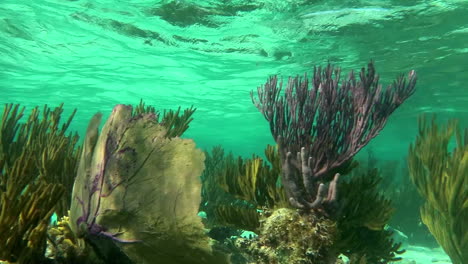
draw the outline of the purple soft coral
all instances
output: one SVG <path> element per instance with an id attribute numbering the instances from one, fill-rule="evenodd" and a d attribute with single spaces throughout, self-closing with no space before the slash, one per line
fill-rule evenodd
<path id="1" fill-rule="evenodd" d="M 73 195 L 73 201 L 71 211 L 71 217 L 75 222 L 72 227 L 79 237 L 94 236 L 99 236 L 106 237 L 121 243 L 134 243 L 141 240 L 118 238 L 123 232 L 109 233 L 107 227 L 98 223 L 98 219 L 103 209 L 101 207 L 103 199 L 112 195 L 113 191 L 122 184 L 122 180 L 112 178 L 112 174 L 107 173 L 110 159 L 117 160 L 122 159 L 122 154 L 127 153 L 131 153 L 130 157 L 136 155 L 134 149 L 128 147 L 118 150 L 119 144 L 117 138 L 111 130 L 119 128 L 115 126 L 111 129 L 108 127 L 106 132 L 98 138 L 97 128 L 100 121 L 100 115 L 96 115 L 91 121 L 88 129 L 79 170 L 78 176 L 76 180 Z"/>

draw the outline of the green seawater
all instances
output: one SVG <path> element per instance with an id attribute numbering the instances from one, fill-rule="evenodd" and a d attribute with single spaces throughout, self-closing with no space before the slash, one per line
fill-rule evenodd
<path id="1" fill-rule="evenodd" d="M 93 113 L 102 112 L 105 118 L 116 104 L 137 104 L 141 99 L 159 109 L 170 109 L 196 107 L 194 119 L 184 137 L 194 139 L 199 147 L 207 149 L 220 144 L 228 151 L 248 158 L 254 153 L 262 155 L 265 145 L 274 143 L 267 122 L 251 102 L 250 91 L 265 83 L 269 75 L 277 74 L 285 78 L 308 72 L 310 77 L 314 65 L 325 65 L 329 62 L 343 69 L 343 79 L 351 69 L 357 71 L 373 59 L 384 86 L 388 85 L 400 74 L 405 74 L 414 69 L 418 75 L 417 89 L 414 95 L 392 114 L 385 128 L 358 156 L 366 158 L 369 149 L 379 160 L 395 160 L 403 162 L 418 132 L 417 119 L 423 113 L 436 114 L 441 122 L 454 118 L 460 119 L 460 127 L 468 127 L 468 0 L 439 1 L 431 0 L 410 1 L 404 0 L 351 1 L 287 0 L 180 1 L 38 0 L 0 0 L 0 103 L 19 103 L 29 111 L 35 106 L 56 106 L 63 102 L 66 116 L 74 109 L 79 109 L 69 130 L 78 131 L 82 137 Z"/>

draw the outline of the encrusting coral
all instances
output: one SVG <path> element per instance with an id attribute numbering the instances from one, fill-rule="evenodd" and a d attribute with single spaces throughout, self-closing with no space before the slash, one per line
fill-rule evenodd
<path id="1" fill-rule="evenodd" d="M 257 239 L 247 239 L 241 238 L 236 240 L 237 246 L 247 252 L 251 261 L 248 263 L 265 264 L 273 263 L 284 264 L 297 264 L 334 263 L 336 256 L 330 252 L 329 248 L 333 246 L 337 231 L 336 226 L 334 222 L 321 216 L 310 214 L 304 214 L 292 208 L 281 208 L 275 210 L 262 221 L 262 227 Z"/>
<path id="2" fill-rule="evenodd" d="M 467 223 L 468 215 L 468 128 L 461 132 L 456 121 L 452 120 L 446 125 L 441 126 L 437 125 L 434 117 L 430 126 L 425 116 L 421 116 L 419 124 L 419 133 L 414 144 L 410 146 L 408 158 L 409 169 L 411 178 L 425 202 L 420 211 L 422 220 L 450 258 L 454 264 L 462 264 L 468 262 L 468 227 Z M 448 147 L 455 134 L 455 148 L 449 153 Z"/>
<path id="3" fill-rule="evenodd" d="M 76 134 L 68 136 L 65 134 L 74 114 L 59 128 L 62 105 L 51 111 L 46 105 L 42 113 L 42 119 L 39 119 L 40 113 L 37 107 L 33 109 L 25 123 L 20 123 L 25 109 L 18 105 L 6 104 L 4 110 L 1 123 L 0 140 L 0 221 L 0 259 L 11 262 L 24 263 L 38 263 L 44 260 L 44 253 L 46 246 L 46 234 L 51 215 L 56 211 L 61 213 L 70 201 L 64 193 L 68 188 L 70 192 L 72 187 L 68 183 L 73 181 L 76 161 L 75 156 L 77 138 Z"/>
<path id="4" fill-rule="evenodd" d="M 49 226 L 48 233 L 48 247 L 46 254 L 47 259 L 53 260 L 55 263 L 68 264 L 82 263 L 99 264 L 103 264 L 105 263 L 96 253 L 91 247 L 90 245 L 80 244 L 80 241 L 76 235 L 71 229 L 69 217 L 64 215 L 62 218 L 58 220 L 56 224 Z M 115 264 L 117 261 L 113 260 Z M 118 263 L 122 263 L 120 260 Z"/>

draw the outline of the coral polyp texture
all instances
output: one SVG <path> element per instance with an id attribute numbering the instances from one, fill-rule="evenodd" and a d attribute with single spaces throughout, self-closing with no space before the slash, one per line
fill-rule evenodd
<path id="1" fill-rule="evenodd" d="M 262 227 L 257 239 L 238 239 L 236 242 L 239 248 L 243 249 L 248 253 L 251 263 L 264 264 L 273 263 L 284 264 L 288 263 L 297 264 L 334 263 L 336 257 L 330 249 L 334 244 L 337 233 L 336 224 L 332 221 L 314 214 L 303 214 L 294 209 L 288 208 L 279 208 L 281 209 L 275 210 L 262 221 Z"/>

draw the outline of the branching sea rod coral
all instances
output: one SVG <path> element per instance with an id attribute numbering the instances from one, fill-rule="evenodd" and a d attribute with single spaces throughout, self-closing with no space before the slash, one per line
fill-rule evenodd
<path id="1" fill-rule="evenodd" d="M 76 169 L 76 150 L 75 145 L 77 141 L 77 135 L 65 136 L 66 132 L 74 113 L 69 118 L 60 128 L 60 117 L 63 110 L 61 106 L 52 110 L 45 106 L 41 116 L 38 107 L 33 109 L 26 122 L 21 123 L 24 111 L 19 105 L 7 104 L 4 109 L 1 125 L 0 138 L 0 260 L 22 263 L 37 263 L 43 261 L 46 242 L 46 233 L 51 215 L 58 209 L 60 215 L 69 205 L 69 199 L 64 193 L 67 189 L 70 191 Z"/>
<path id="2" fill-rule="evenodd" d="M 425 201 L 420 211 L 422 220 L 450 258 L 454 264 L 462 264 L 468 262 L 468 227 L 467 223 L 468 215 L 468 128 L 461 132 L 456 120 L 452 120 L 446 125 L 441 126 L 437 125 L 434 117 L 430 126 L 425 116 L 421 116 L 419 124 L 419 133 L 414 144 L 410 146 L 408 158 L 408 162 L 411 179 Z M 454 134 L 456 139 L 455 146 L 451 152 L 447 150 Z"/>
<path id="3" fill-rule="evenodd" d="M 260 215 L 266 210 L 288 207 L 289 205 L 279 180 L 281 173 L 280 163 L 276 146 L 268 145 L 265 150 L 266 161 L 254 154 L 251 158 L 234 157 L 232 153 L 224 156 L 224 151 L 220 146 L 213 148 L 212 153 L 206 152 L 206 169 L 202 175 L 203 186 L 202 191 L 202 195 L 203 199 L 201 208 L 207 213 L 207 220 L 204 222 L 212 226 L 227 226 L 255 232 L 260 225 Z"/>
<path id="4" fill-rule="evenodd" d="M 155 107 L 151 106 L 146 106 L 142 99 L 140 102 L 133 110 L 132 115 L 136 116 L 144 114 L 153 114 L 156 121 L 160 124 L 166 128 L 167 132 L 166 137 L 177 137 L 182 135 L 189 127 L 189 123 L 194 120 L 192 116 L 196 110 L 193 106 L 185 109 L 182 113 L 180 105 L 177 110 L 164 110 L 162 115 Z"/>
<path id="5" fill-rule="evenodd" d="M 319 182 L 331 177 L 330 172 L 348 164 L 356 153 L 361 149 L 382 130 L 390 114 L 406 100 L 415 91 L 416 73 L 412 70 L 408 75 L 408 82 L 402 75 L 384 90 L 379 83 L 379 76 L 375 73 L 374 64 L 370 62 L 367 71 L 362 67 L 358 81 L 352 71 L 344 81 L 340 80 L 341 70 L 330 65 L 323 69 L 321 67 L 315 68 L 310 86 L 308 76 L 289 78 L 284 96 L 281 94 L 282 84 L 276 76 L 269 78 L 265 84 L 257 89 L 257 100 L 252 90 L 251 95 L 253 102 L 269 123 L 271 133 L 278 144 L 283 167 L 282 180 L 287 195 L 291 204 L 299 208 L 313 208 L 319 204 L 314 202 L 321 187 Z"/>

